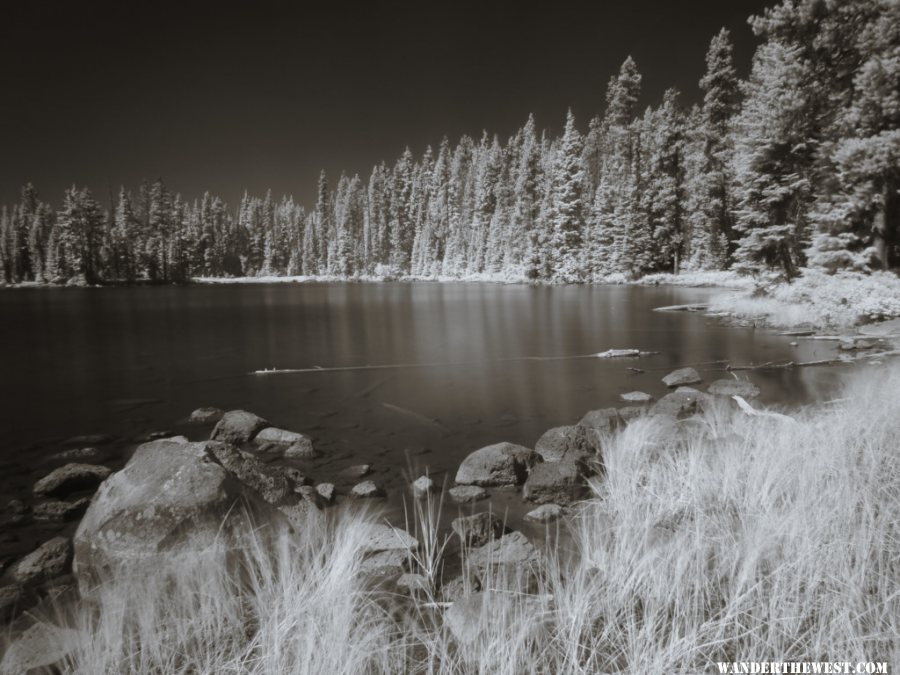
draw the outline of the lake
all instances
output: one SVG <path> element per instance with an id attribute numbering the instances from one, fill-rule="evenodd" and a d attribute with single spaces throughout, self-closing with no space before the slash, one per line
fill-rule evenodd
<path id="1" fill-rule="evenodd" d="M 0 424 L 3 430 L 4 493 L 20 493 L 22 475 L 38 466 L 41 455 L 58 450 L 59 438 L 102 431 L 129 439 L 159 429 L 178 429 L 196 440 L 208 432 L 184 426 L 186 416 L 196 407 L 246 408 L 283 427 L 308 433 L 325 455 L 316 470 L 328 474 L 352 463 L 371 462 L 387 481 L 410 463 L 437 472 L 453 470 L 469 451 L 503 439 L 531 446 L 546 428 L 576 422 L 587 410 L 618 405 L 620 393 L 639 389 L 659 397 L 666 391 L 659 379 L 676 366 L 696 365 L 707 382 L 727 376 L 718 360 L 739 364 L 818 358 L 827 353 L 827 344 L 807 340 L 792 348 L 788 339 L 768 331 L 726 327 L 698 314 L 653 312 L 658 306 L 705 301 L 714 290 L 631 286 L 543 286 L 425 282 L 421 283 L 335 283 L 212 285 L 86 289 L 23 289 L 0 292 Z M 827 368 L 755 371 L 748 376 L 762 388 L 761 403 L 802 403 L 828 394 L 836 378 Z M 634 359 L 576 358 L 614 348 L 635 348 L 660 354 Z M 322 372 L 257 375 L 253 370 L 322 367 Z M 370 369 L 328 370 L 372 365 L 397 367 Z"/>

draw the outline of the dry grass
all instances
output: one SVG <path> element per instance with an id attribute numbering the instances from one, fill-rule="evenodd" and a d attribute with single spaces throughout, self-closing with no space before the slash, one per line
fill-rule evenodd
<path id="1" fill-rule="evenodd" d="M 471 617 L 472 637 L 461 640 L 446 626 L 445 611 L 430 591 L 413 600 L 364 584 L 357 573 L 368 514 L 347 517 L 296 540 L 283 537 L 274 549 L 250 544 L 244 554 L 244 581 L 238 586 L 218 554 L 147 577 L 110 579 L 95 604 L 80 604 L 71 620 L 85 638 L 62 670 L 69 673 L 478 673 L 715 672 L 715 662 L 736 660 L 890 661 L 900 656 L 900 370 L 896 366 L 851 384 L 841 402 L 796 413 L 796 422 L 738 414 L 723 404 L 691 422 L 675 424 L 656 417 L 638 420 L 606 444 L 606 479 L 595 483 L 596 497 L 576 511 L 569 534 L 556 543 L 551 532 L 546 564 L 530 588 L 509 588 L 510 579 L 488 580 L 487 585 L 508 590 L 488 593 L 480 612 Z M 443 540 L 430 523 L 417 526 L 432 541 L 420 562 L 433 573 Z M 434 502 L 414 512 L 426 521 L 435 517 Z"/>

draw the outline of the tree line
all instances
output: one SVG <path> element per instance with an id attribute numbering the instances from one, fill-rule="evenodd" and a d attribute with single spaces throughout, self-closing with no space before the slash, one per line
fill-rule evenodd
<path id="1" fill-rule="evenodd" d="M 606 85 L 606 109 L 580 130 L 570 110 L 561 137 L 539 131 L 532 116 L 511 138 L 463 136 L 454 146 L 446 138 L 417 157 L 408 149 L 392 165 L 378 164 L 366 178 L 342 175 L 333 185 L 321 174 L 315 204 L 309 210 L 288 197 L 244 195 L 236 212 L 210 193 L 191 202 L 170 191 L 160 179 L 131 192 L 124 188 L 105 210 L 87 188 L 69 188 L 58 211 L 40 199 L 32 185 L 24 186 L 19 203 L 0 211 L 0 282 L 176 282 L 199 276 L 309 275 L 347 277 L 460 277 L 490 275 L 562 282 L 586 282 L 638 277 L 648 273 L 732 269 L 749 273 L 773 273 L 791 280 L 806 266 L 828 271 L 886 269 L 900 264 L 900 8 L 896 0 L 787 0 L 749 21 L 761 40 L 745 80 L 737 75 L 729 32 L 724 29 L 711 40 L 700 85 L 703 101 L 686 108 L 677 90 L 669 89 L 658 104 L 639 111 L 641 74 L 630 56 Z"/>

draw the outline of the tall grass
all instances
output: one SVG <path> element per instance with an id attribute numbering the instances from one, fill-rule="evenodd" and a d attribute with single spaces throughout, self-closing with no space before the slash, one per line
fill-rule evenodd
<path id="1" fill-rule="evenodd" d="M 796 423 L 734 411 L 724 402 L 695 419 L 679 423 L 652 417 L 635 420 L 622 433 L 605 439 L 606 476 L 592 485 L 596 496 L 576 509 L 566 532 L 549 546 L 537 578 L 510 590 L 508 580 L 485 579 L 488 590 L 455 627 L 447 620 L 454 607 L 366 584 L 358 573 L 367 515 L 346 516 L 299 539 L 281 537 L 274 548 L 248 543 L 241 582 L 227 574 L 218 553 L 144 577 L 111 579 L 94 604 L 81 603 L 67 621 L 80 628 L 85 639 L 62 667 L 69 673 L 474 673 L 714 672 L 717 660 L 900 661 L 900 368 L 894 366 L 850 385 L 840 402 L 795 413 Z M 445 550 L 434 527 L 435 502 L 412 511 L 432 523 L 419 524 L 418 532 L 432 537 L 432 548 L 421 557 L 422 566 L 436 571 L 435 555 Z"/>

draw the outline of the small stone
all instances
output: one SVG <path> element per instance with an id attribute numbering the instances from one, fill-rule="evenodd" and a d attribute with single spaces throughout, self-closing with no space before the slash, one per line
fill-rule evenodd
<path id="1" fill-rule="evenodd" d="M 558 520 L 562 515 L 563 509 L 560 505 L 552 503 L 546 503 L 529 512 L 524 516 L 525 520 L 538 523 L 549 523 Z"/>
<path id="2" fill-rule="evenodd" d="M 412 488 L 413 496 L 418 499 L 422 499 L 434 491 L 436 486 L 433 480 L 425 474 L 417 479 L 412 484 Z"/>
<path id="3" fill-rule="evenodd" d="M 326 504 L 330 504 L 334 502 L 335 496 L 335 486 L 331 483 L 319 483 L 315 488 L 318 494 Z"/>
<path id="4" fill-rule="evenodd" d="M 74 501 L 49 501 L 36 505 L 33 510 L 33 515 L 35 520 L 44 521 L 61 521 L 68 520 L 82 516 L 90 503 L 89 497 L 83 497 Z"/>
<path id="5" fill-rule="evenodd" d="M 455 486 L 449 490 L 450 497 L 458 504 L 469 503 L 479 501 L 488 497 L 487 491 L 482 487 L 471 485 Z"/>
<path id="6" fill-rule="evenodd" d="M 633 403 L 648 403 L 654 400 L 652 395 L 639 391 L 632 391 L 620 395 L 620 399 L 626 402 Z"/>
<path id="7" fill-rule="evenodd" d="M 503 521 L 492 512 L 483 512 L 474 515 L 457 518 L 452 521 L 451 527 L 465 545 L 470 546 L 482 546 L 489 541 L 502 535 L 504 527 Z"/>
<path id="8" fill-rule="evenodd" d="M 87 464 L 70 463 L 53 471 L 33 485 L 35 494 L 54 495 L 60 495 L 83 490 L 94 489 L 113 473 L 108 467 Z"/>
<path id="9" fill-rule="evenodd" d="M 361 478 L 371 473 L 373 468 L 368 464 L 361 464 L 348 467 L 342 470 L 339 475 L 346 478 L 355 479 Z"/>
<path id="10" fill-rule="evenodd" d="M 49 580 L 65 573 L 68 569 L 71 558 L 72 548 L 71 540 L 64 537 L 56 537 L 44 543 L 34 551 L 26 556 L 15 565 L 12 571 L 13 579 L 21 585 L 35 585 Z"/>
<path id="11" fill-rule="evenodd" d="M 215 407 L 202 407 L 193 411 L 189 417 L 189 423 L 200 425 L 213 424 L 219 421 L 224 416 L 224 411 Z"/>
<path id="12" fill-rule="evenodd" d="M 366 535 L 362 549 L 367 552 L 400 549 L 407 551 L 415 549 L 419 546 L 418 540 L 410 534 L 406 530 L 383 523 L 371 523 L 366 528 Z"/>
<path id="13" fill-rule="evenodd" d="M 5 510 L 9 513 L 17 515 L 22 515 L 27 513 L 27 508 L 21 500 L 13 498 L 15 499 L 10 499 L 6 506 Z"/>
<path id="14" fill-rule="evenodd" d="M 701 383 L 702 379 L 694 368 L 688 367 L 675 370 L 661 380 L 669 387 L 676 387 L 684 385 L 689 385 Z"/>
<path id="15" fill-rule="evenodd" d="M 351 496 L 357 498 L 375 498 L 384 496 L 384 491 L 371 480 L 367 480 L 357 484 L 351 490 Z"/>
<path id="16" fill-rule="evenodd" d="M 288 459 L 313 459 L 317 454 L 313 446 L 311 439 L 302 435 L 300 439 L 290 444 L 284 451 L 284 457 Z"/>

